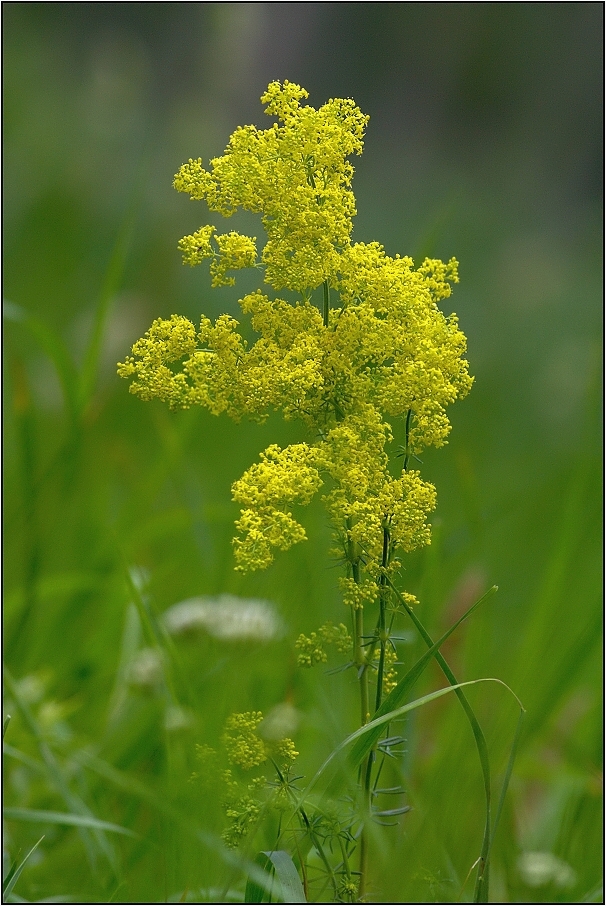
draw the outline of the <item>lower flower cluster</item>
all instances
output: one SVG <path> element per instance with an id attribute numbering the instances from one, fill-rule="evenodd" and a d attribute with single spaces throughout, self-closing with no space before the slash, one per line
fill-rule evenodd
<path id="1" fill-rule="evenodd" d="M 257 730 L 263 721 L 263 712 L 252 712 L 234 713 L 227 719 L 221 739 L 222 748 L 220 752 L 208 745 L 197 745 L 197 755 L 201 768 L 192 775 L 192 781 L 203 782 L 210 788 L 218 782 L 222 790 L 222 801 L 228 824 L 222 834 L 224 842 L 231 848 L 235 848 L 256 824 L 264 804 L 281 810 L 289 804 L 286 793 L 292 768 L 299 754 L 292 739 L 285 737 L 277 739 L 264 739 Z M 247 777 L 253 770 L 270 763 L 284 782 L 282 789 L 263 774 Z M 221 766 L 226 760 L 230 765 L 229 769 Z"/>

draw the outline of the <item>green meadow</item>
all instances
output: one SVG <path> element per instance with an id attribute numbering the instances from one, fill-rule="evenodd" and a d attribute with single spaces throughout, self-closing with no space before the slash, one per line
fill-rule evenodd
<path id="1" fill-rule="evenodd" d="M 244 902 L 249 857 L 272 847 L 276 828 L 261 827 L 252 852 L 229 851 L 220 839 L 225 821 L 219 782 L 202 770 L 198 746 L 217 746 L 229 714 L 252 711 L 287 719 L 306 784 L 338 744 L 359 725 L 355 678 L 334 660 L 306 671 L 297 667 L 294 641 L 328 620 L 345 621 L 327 516 L 318 499 L 297 514 L 309 539 L 280 554 L 267 570 L 246 574 L 234 571 L 231 486 L 272 442 L 282 446 L 307 439 L 302 426 L 273 415 L 262 425 L 136 399 L 115 368 L 156 317 L 238 314 L 238 296 L 257 288 L 256 275 L 239 274 L 237 287 L 210 288 L 207 265 L 184 269 L 176 243 L 184 235 L 220 219 L 172 189 L 173 176 L 184 160 L 220 155 L 237 124 L 266 126 L 258 99 L 272 78 L 304 84 L 315 108 L 331 97 L 352 97 L 369 117 L 364 156 L 354 159 L 355 240 L 383 242 L 389 254 L 459 259 L 460 282 L 441 308 L 458 314 L 475 385 L 448 413 L 453 425 L 447 446 L 422 453 L 421 475 L 438 489 L 431 544 L 404 559 L 400 587 L 419 598 L 418 616 L 436 639 L 494 584 L 499 590 L 450 636 L 441 650 L 460 682 L 496 677 L 516 692 L 526 713 L 491 855 L 491 903 L 602 903 L 602 618 L 603 576 L 601 58 L 602 4 L 286 4 L 38 4 L 4 4 L 4 814 L 4 870 L 6 902 Z M 484 822 L 483 775 L 469 724 L 455 695 L 447 694 L 402 716 L 392 771 L 411 809 L 370 834 L 368 902 L 471 902 Z M 515 699 L 496 683 L 478 683 L 466 692 L 488 743 L 496 808 L 519 718 Z M 164 613 L 191 598 L 234 608 L 232 632 L 212 621 L 181 633 Z M 427 650 L 410 621 L 397 650 L 405 671 Z M 434 661 L 417 681 L 411 700 L 449 685 Z M 254 215 L 236 215 L 225 228 L 263 233 Z M 405 442 L 404 424 L 395 426 L 394 450 Z"/>

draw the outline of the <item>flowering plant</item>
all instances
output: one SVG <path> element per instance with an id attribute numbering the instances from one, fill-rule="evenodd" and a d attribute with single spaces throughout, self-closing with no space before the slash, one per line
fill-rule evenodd
<path id="1" fill-rule="evenodd" d="M 268 568 L 276 552 L 305 540 L 306 532 L 292 511 L 322 490 L 338 554 L 346 566 L 341 584 L 350 626 L 326 624 L 296 642 L 301 667 L 327 660 L 325 646 L 334 643 L 358 675 L 361 728 L 380 719 L 401 700 L 405 690 L 396 675 L 397 653 L 392 630 L 398 610 L 414 615 L 415 597 L 397 590 L 395 583 L 403 554 L 430 543 L 428 517 L 435 506 L 435 489 L 410 465 L 424 447 L 444 445 L 450 429 L 445 407 L 467 394 L 472 384 L 464 354 L 467 343 L 454 315 L 445 316 L 438 306 L 458 280 L 457 262 L 426 259 L 417 267 L 410 257 L 389 257 L 380 243 L 352 243 L 351 236 L 355 207 L 350 156 L 361 153 L 367 118 L 350 99 L 332 99 L 317 110 L 302 103 L 308 93 L 296 84 L 272 82 L 261 99 L 266 113 L 278 120 L 266 130 L 246 125 L 235 130 L 223 156 L 213 159 L 206 170 L 199 158 L 181 166 L 173 185 L 227 218 L 240 208 L 260 215 L 267 239 L 259 254 L 255 237 L 204 226 L 179 242 L 184 264 L 197 265 L 208 259 L 213 287 L 235 284 L 234 271 L 257 267 L 265 286 L 238 300 L 258 339 L 248 345 L 236 320 L 224 313 L 213 322 L 203 314 L 199 328 L 181 315 L 155 321 L 119 369 L 120 376 L 131 379 L 130 391 L 146 401 L 157 397 L 177 410 L 200 404 L 215 413 L 264 421 L 271 410 L 280 410 L 286 419 L 299 419 L 305 438 L 282 449 L 273 443 L 232 487 L 233 498 L 241 507 L 234 544 L 236 568 L 243 571 Z M 365 896 L 367 847 L 363 814 L 358 824 L 338 825 L 341 858 L 336 868 L 323 850 L 318 833 L 310 841 L 328 868 L 341 876 L 334 888 L 335 899 L 355 903 Z M 376 738 L 359 765 L 359 783 L 368 816 L 378 771 Z M 394 421 L 401 419 L 406 439 L 394 462 L 387 456 Z M 350 871 L 352 851 L 360 844 L 359 869 Z M 253 733 L 257 720 L 241 714 L 238 719 Z M 302 858 L 299 865 L 308 896 L 309 886 Z M 427 635 L 431 655 L 439 656 L 437 649 Z M 307 815 L 302 825 L 311 833 Z"/>

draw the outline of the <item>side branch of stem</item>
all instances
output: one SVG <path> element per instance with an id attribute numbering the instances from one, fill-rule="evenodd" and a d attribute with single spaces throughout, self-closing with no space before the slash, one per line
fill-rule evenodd
<path id="1" fill-rule="evenodd" d="M 329 285 L 326 279 L 323 284 L 323 323 L 325 327 L 328 327 L 329 320 L 330 302 L 330 294 Z"/>

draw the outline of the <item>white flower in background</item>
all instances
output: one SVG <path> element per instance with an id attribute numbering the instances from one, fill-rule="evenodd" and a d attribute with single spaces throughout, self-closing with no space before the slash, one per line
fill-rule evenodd
<path id="1" fill-rule="evenodd" d="M 20 696 L 27 704 L 37 704 L 43 697 L 45 693 L 48 677 L 41 673 L 35 674 L 28 674 L 17 682 L 17 689 Z"/>
<path id="2" fill-rule="evenodd" d="M 268 641 L 282 634 L 282 623 L 273 606 L 270 602 L 258 599 L 241 598 L 227 594 L 215 598 L 205 597 L 192 598 L 174 605 L 164 613 L 163 618 L 167 631 L 174 636 L 190 634 L 203 630 L 216 638 L 229 641 L 253 640 Z"/>
<path id="3" fill-rule="evenodd" d="M 263 719 L 258 730 L 260 736 L 267 740 L 279 740 L 294 735 L 300 723 L 300 715 L 296 708 L 288 702 L 284 702 L 276 705 L 271 709 Z"/>
<path id="4" fill-rule="evenodd" d="M 549 852 L 539 852 L 526 852 L 521 854 L 518 860 L 518 870 L 523 880 L 530 887 L 536 888 L 552 884 L 560 888 L 570 888 L 576 883 L 576 873 L 570 865 Z"/>
<path id="5" fill-rule="evenodd" d="M 164 720 L 165 729 L 170 732 L 188 728 L 194 723 L 193 716 L 189 711 L 177 706 L 171 705 L 166 710 Z"/>
<path id="6" fill-rule="evenodd" d="M 131 663 L 128 672 L 128 678 L 131 685 L 144 689 L 150 689 L 156 687 L 161 682 L 163 674 L 163 665 L 160 653 L 154 649 L 150 648 L 143 648 L 136 654 Z"/>

